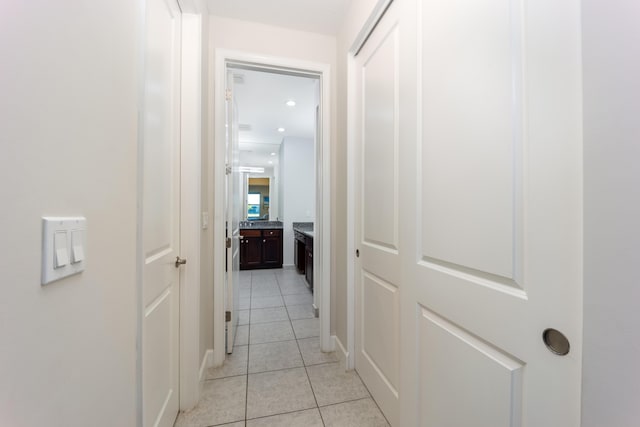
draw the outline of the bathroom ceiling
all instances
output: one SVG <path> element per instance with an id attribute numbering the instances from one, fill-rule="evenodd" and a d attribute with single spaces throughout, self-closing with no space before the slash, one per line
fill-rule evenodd
<path id="1" fill-rule="evenodd" d="M 208 0 L 207 3 L 210 14 L 289 28 L 299 30 L 331 35 L 336 35 L 350 1 L 351 0 Z"/>
<path id="2" fill-rule="evenodd" d="M 277 165 L 280 145 L 284 137 L 313 138 L 315 133 L 316 79 L 241 69 L 234 69 L 234 98 L 237 108 L 239 129 L 240 159 L 242 166 L 259 166 L 268 167 Z M 295 106 L 288 106 L 286 102 L 295 101 Z M 283 128 L 283 133 L 277 130 Z"/>

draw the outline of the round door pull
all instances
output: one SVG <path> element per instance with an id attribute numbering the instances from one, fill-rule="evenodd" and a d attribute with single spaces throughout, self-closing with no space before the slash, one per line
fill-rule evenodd
<path id="1" fill-rule="evenodd" d="M 181 266 L 179 265 L 183 265 L 187 263 L 187 260 L 185 259 L 183 259 L 178 256 L 177 255 L 175 263 L 175 267 L 178 268 Z"/>
<path id="2" fill-rule="evenodd" d="M 568 354 L 570 350 L 570 343 L 566 336 L 559 331 L 553 328 L 549 328 L 544 331 L 542 335 L 543 341 L 547 348 L 553 353 L 558 355 L 563 356 Z"/>

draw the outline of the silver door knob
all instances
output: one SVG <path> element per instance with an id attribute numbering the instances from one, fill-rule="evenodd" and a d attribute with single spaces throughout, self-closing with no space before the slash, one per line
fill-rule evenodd
<path id="1" fill-rule="evenodd" d="M 178 268 L 181 266 L 179 265 L 183 265 L 187 263 L 187 260 L 185 259 L 183 259 L 178 256 L 177 255 L 175 263 L 175 267 Z"/>

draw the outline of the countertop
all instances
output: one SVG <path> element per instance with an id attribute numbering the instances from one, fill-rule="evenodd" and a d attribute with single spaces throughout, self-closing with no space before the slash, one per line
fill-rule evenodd
<path id="1" fill-rule="evenodd" d="M 314 223 L 312 222 L 295 222 L 291 225 L 293 225 L 293 230 L 301 233 L 309 237 L 314 238 Z"/>
<path id="2" fill-rule="evenodd" d="M 255 221 L 241 221 L 238 227 L 242 230 L 259 229 L 283 229 L 283 221 L 273 221 L 257 220 Z"/>

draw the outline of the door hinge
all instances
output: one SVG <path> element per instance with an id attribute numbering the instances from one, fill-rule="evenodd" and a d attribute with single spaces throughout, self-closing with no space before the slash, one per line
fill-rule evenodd
<path id="1" fill-rule="evenodd" d="M 227 237 L 226 240 L 226 248 L 228 248 L 228 249 L 232 247 L 232 242 L 231 237 Z"/>
<path id="2" fill-rule="evenodd" d="M 225 171 L 226 175 L 230 175 L 232 172 L 232 167 L 228 165 L 226 165 Z"/>
<path id="3" fill-rule="evenodd" d="M 226 322 L 230 322 L 231 320 L 231 311 L 226 311 L 225 314 L 225 320 Z"/>
<path id="4" fill-rule="evenodd" d="M 230 101 L 232 98 L 232 91 L 230 89 L 226 89 L 225 93 L 225 97 L 226 101 Z"/>

